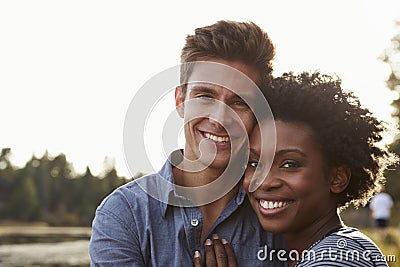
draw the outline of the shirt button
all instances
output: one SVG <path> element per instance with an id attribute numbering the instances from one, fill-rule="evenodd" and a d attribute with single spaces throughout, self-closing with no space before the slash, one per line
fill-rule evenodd
<path id="1" fill-rule="evenodd" d="M 198 219 L 192 219 L 191 221 L 191 225 L 195 227 L 199 224 L 199 223 Z"/>

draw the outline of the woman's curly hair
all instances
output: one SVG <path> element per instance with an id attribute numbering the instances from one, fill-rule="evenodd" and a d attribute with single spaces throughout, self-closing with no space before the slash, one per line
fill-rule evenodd
<path id="1" fill-rule="evenodd" d="M 361 106 L 359 100 L 352 92 L 344 91 L 341 87 L 341 79 L 317 72 L 311 73 L 305 72 L 298 75 L 291 73 L 286 73 L 274 79 L 271 88 L 265 91 L 265 96 L 271 108 L 275 120 L 291 122 L 303 122 L 311 126 L 315 133 L 326 161 L 326 167 L 345 165 L 351 170 L 351 178 L 348 186 L 338 197 L 338 206 L 343 208 L 352 203 L 355 207 L 366 204 L 371 197 L 378 189 L 378 184 L 384 181 L 383 171 L 389 166 L 395 164 L 398 160 L 396 156 L 388 151 L 386 147 L 378 146 L 377 143 L 382 140 L 384 134 L 387 129 L 384 123 L 373 116 L 367 108 Z"/>

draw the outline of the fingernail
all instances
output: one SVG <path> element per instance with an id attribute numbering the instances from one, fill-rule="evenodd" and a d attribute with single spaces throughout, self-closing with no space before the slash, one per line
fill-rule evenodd
<path id="1" fill-rule="evenodd" d="M 200 256 L 200 252 L 199 251 L 195 251 L 194 256 L 195 258 L 199 258 Z"/>
<path id="2" fill-rule="evenodd" d="M 222 244 L 226 245 L 224 244 L 228 244 L 228 241 L 226 239 L 223 239 L 221 240 Z"/>
<path id="3" fill-rule="evenodd" d="M 216 234 L 212 234 L 212 239 L 219 239 L 218 235 Z"/>
<path id="4" fill-rule="evenodd" d="M 209 246 L 212 245 L 212 241 L 210 239 L 206 239 L 205 244 L 205 245 Z"/>

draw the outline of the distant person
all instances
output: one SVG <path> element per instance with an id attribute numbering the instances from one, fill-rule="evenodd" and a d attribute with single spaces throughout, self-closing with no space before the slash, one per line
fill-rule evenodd
<path id="1" fill-rule="evenodd" d="M 242 170 L 228 173 L 228 180 L 239 178 L 238 182 L 219 198 L 207 204 L 202 203 L 204 198 L 219 190 L 217 186 L 205 192 L 189 195 L 181 192 L 179 188 L 202 188 L 217 180 L 227 169 L 228 163 L 246 155 L 247 148 L 241 140 L 246 138 L 256 124 L 254 114 L 250 106 L 240 97 L 239 93 L 247 94 L 250 99 L 257 99 L 256 93 L 262 95 L 257 87 L 271 79 L 274 46 L 266 33 L 253 22 L 220 21 L 212 25 L 195 29 L 195 35 L 188 35 L 181 56 L 181 85 L 177 85 L 175 92 L 176 108 L 180 116 L 184 119 L 185 147 L 183 151 L 174 151 L 159 172 L 142 177 L 119 188 L 106 198 L 97 209 L 89 248 L 92 266 L 192 266 L 192 254 L 198 250 L 202 251 L 203 246 L 213 233 L 228 237 L 234 247 L 240 266 L 272 266 L 270 261 L 266 264 L 258 261 L 256 253 L 250 255 L 245 249 L 267 245 L 272 248 L 276 239 L 276 235 L 264 231 L 260 225 L 254 212 L 251 208 L 240 180 L 243 173 L 246 158 L 242 165 L 233 164 L 234 168 Z M 204 73 L 232 84 L 230 88 L 198 79 Z M 141 185 L 151 187 L 164 201 L 154 198 L 142 189 Z M 248 84 L 236 83 L 238 72 L 257 90 L 249 90 Z M 212 63 L 229 70 L 228 75 L 223 71 L 212 72 Z M 170 202 L 195 205 L 171 205 Z M 197 169 L 193 171 L 191 162 L 195 162 Z M 202 68 L 204 62 L 209 63 L 208 67 Z M 162 49 L 162 43 L 169 40 L 160 40 Z M 167 182 L 172 186 L 164 186 Z"/>
<path id="2" fill-rule="evenodd" d="M 375 226 L 378 230 L 380 238 L 385 238 L 387 234 L 387 229 L 391 213 L 391 209 L 393 205 L 393 201 L 391 196 L 386 192 L 383 185 L 381 191 L 372 198 L 369 207 L 370 208 L 372 217 L 374 221 Z"/>

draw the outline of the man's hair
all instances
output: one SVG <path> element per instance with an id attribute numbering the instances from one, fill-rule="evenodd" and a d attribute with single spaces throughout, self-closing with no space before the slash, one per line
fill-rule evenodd
<path id="1" fill-rule="evenodd" d="M 234 61 L 240 61 L 255 68 L 259 73 L 259 81 L 253 81 L 259 86 L 266 83 L 271 80 L 273 67 L 272 63 L 275 53 L 275 48 L 266 32 L 262 30 L 259 26 L 252 22 L 246 22 L 224 21 L 224 20 L 208 26 L 197 28 L 194 35 L 188 35 L 186 39 L 186 43 L 182 50 L 181 59 L 180 81 L 183 93 L 186 94 L 186 84 L 191 73 L 191 64 L 183 64 L 186 63 L 212 58 Z"/>
<path id="2" fill-rule="evenodd" d="M 341 82 L 339 78 L 321 74 L 304 72 L 298 75 L 291 73 L 286 73 L 279 77 L 275 78 L 265 91 L 265 95 L 272 111 L 274 119 L 286 122 L 304 122 L 314 130 L 315 141 L 319 146 L 322 152 L 326 167 L 347 166 L 351 171 L 351 177 L 348 187 L 338 195 L 338 207 L 346 207 L 351 203 L 356 207 L 365 204 L 378 189 L 378 184 L 384 180 L 383 171 L 389 166 L 397 163 L 398 159 L 395 155 L 389 152 L 387 148 L 377 144 L 382 138 L 387 129 L 384 123 L 376 118 L 367 108 L 362 107 L 358 98 L 351 92 L 341 89 Z"/>

